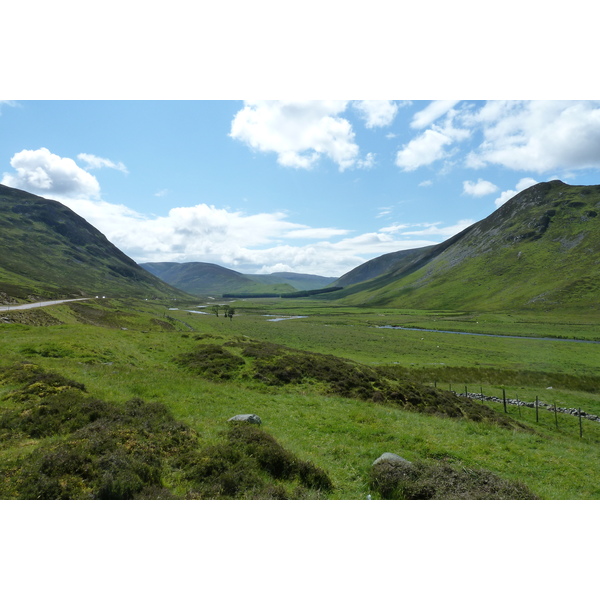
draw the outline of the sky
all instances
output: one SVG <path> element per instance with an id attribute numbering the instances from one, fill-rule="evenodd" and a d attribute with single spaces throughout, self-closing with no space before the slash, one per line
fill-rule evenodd
<path id="1" fill-rule="evenodd" d="M 110 241 L 138 262 L 210 262 L 245 273 L 296 272 L 338 277 L 371 258 L 399 250 L 437 244 L 488 215 L 521 190 L 541 181 L 556 179 L 572 184 L 600 184 L 600 101 L 339 100 L 229 101 L 211 100 L 11 100 L 0 104 L 0 183 L 64 203 L 104 233 Z"/>

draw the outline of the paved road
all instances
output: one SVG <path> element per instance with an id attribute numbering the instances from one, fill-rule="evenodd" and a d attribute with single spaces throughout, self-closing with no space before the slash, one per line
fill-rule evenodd
<path id="1" fill-rule="evenodd" d="M 78 298 L 72 299 L 39 302 L 29 304 L 19 305 L 12 305 L 0 306 L 0 312 L 4 311 L 17 310 L 23 310 L 36 308 L 69 302 L 88 300 L 91 298 Z"/>

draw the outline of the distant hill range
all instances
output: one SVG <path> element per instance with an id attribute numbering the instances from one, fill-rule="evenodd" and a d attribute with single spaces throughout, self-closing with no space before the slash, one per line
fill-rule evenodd
<path id="1" fill-rule="evenodd" d="M 54 298 L 103 295 L 163 298 L 191 298 L 188 294 L 174 288 L 143 269 L 111 243 L 103 234 L 74 212 L 59 202 L 42 198 L 24 191 L 0 185 L 0 303 L 41 298 Z"/>
<path id="2" fill-rule="evenodd" d="M 0 184 L 0 303 L 38 298 L 54 298 L 98 295 L 193 299 L 191 295 L 250 293 L 284 294 L 328 288 L 344 288 L 328 292 L 326 297 L 347 305 L 460 310 L 577 310 L 583 312 L 600 310 L 600 186 L 570 186 L 558 180 L 535 185 L 518 194 L 489 216 L 440 244 L 387 254 L 367 262 L 338 279 L 291 273 L 276 273 L 269 275 L 247 275 L 209 263 L 146 263 L 140 266 L 109 242 L 104 235 L 63 204 Z"/>
<path id="3" fill-rule="evenodd" d="M 253 294 L 281 294 L 304 290 L 323 288 L 335 281 L 334 277 L 324 277 L 313 275 L 290 273 L 275 273 L 267 275 L 247 275 L 212 263 L 196 262 L 179 263 L 171 262 L 153 262 L 151 263 L 140 263 L 142 267 L 171 285 L 190 293 L 200 295 L 213 294 L 217 295 L 246 293 Z"/>
<path id="4" fill-rule="evenodd" d="M 359 266 L 337 280 L 334 285 L 345 288 L 328 296 L 352 305 L 401 307 L 431 309 L 503 310 L 510 309 L 570 309 L 597 311 L 600 307 L 600 186 L 571 186 L 557 180 L 535 185 L 519 193 L 488 217 L 469 227 L 441 244 L 383 255 Z"/>

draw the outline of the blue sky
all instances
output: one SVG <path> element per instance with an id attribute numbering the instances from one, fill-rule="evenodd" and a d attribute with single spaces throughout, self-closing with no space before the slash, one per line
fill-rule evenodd
<path id="1" fill-rule="evenodd" d="M 471 0 L 400 7 L 387 0 L 372 0 L 367 10 L 360 4 L 310 0 L 292 11 L 273 1 L 213 3 L 190 15 L 189 2 L 172 0 L 168 12 L 157 6 L 140 13 L 136 4 L 106 0 L 102 11 L 74 13 L 72 2 L 61 1 L 38 7 L 32 20 L 29 5 L 13 3 L 4 8 L 4 45 L 12 51 L 3 62 L 0 107 L 0 182 L 61 201 L 99 228 L 112 242 L 137 261 L 206 261 L 249 273 L 289 271 L 339 276 L 372 257 L 399 250 L 438 243 L 493 212 L 502 202 L 533 183 L 557 178 L 572 184 L 600 184 L 600 110 L 595 80 L 596 20 L 583 18 L 590 6 L 583 0 L 573 0 L 569 10 L 540 13 L 538 3 L 510 0 L 484 13 Z M 343 98 L 382 98 L 365 103 Z M 265 103 L 252 98 L 286 98 Z M 548 43 L 558 31 L 561 43 Z"/>
<path id="2" fill-rule="evenodd" d="M 212 262 L 247 273 L 290 271 L 339 276 L 368 259 L 392 251 L 438 243 L 491 213 L 512 195 L 534 183 L 557 178 L 572 184 L 600 183 L 600 101 L 365 101 L 107 101 L 15 100 L 0 104 L 0 182 L 63 202 L 101 230 L 116 245 L 137 261 Z"/>

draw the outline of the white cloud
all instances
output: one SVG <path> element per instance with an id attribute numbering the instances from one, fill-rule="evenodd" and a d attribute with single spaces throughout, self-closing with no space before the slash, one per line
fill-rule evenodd
<path id="1" fill-rule="evenodd" d="M 407 231 L 403 232 L 403 235 L 437 236 L 441 236 L 445 239 L 453 236 L 474 224 L 474 221 L 470 219 L 461 219 L 456 224 L 443 227 L 438 227 L 439 224 L 432 224 L 425 229 L 414 231 Z"/>
<path id="2" fill-rule="evenodd" d="M 471 135 L 471 130 L 455 127 L 453 121 L 457 114 L 450 106 L 445 106 L 446 117 L 443 125 L 434 124 L 428 129 L 404 145 L 402 149 L 397 152 L 395 164 L 405 171 L 413 171 L 420 167 L 428 165 L 436 161 L 449 158 L 456 152 L 458 148 L 445 148 L 457 142 L 464 140 Z"/>
<path id="3" fill-rule="evenodd" d="M 401 224 L 395 224 L 393 225 L 384 227 L 379 229 L 380 232 L 385 233 L 393 234 L 403 230 L 411 227 L 415 227 L 417 225 Z"/>
<path id="4" fill-rule="evenodd" d="M 401 224 L 383 228 L 379 231 L 386 233 L 396 233 L 401 232 L 402 235 L 407 236 L 419 235 L 420 236 L 442 236 L 442 241 L 460 232 L 474 223 L 472 219 L 462 219 L 455 224 L 444 227 L 439 227 L 440 223 L 427 223 L 407 225 Z M 420 229 L 411 229 L 419 226 Z M 439 242 L 428 242 L 431 244 Z"/>
<path id="5" fill-rule="evenodd" d="M 326 239 L 332 237 L 343 235 L 347 235 L 351 231 L 334 228 L 317 228 L 303 227 L 284 234 L 283 238 L 294 239 Z"/>
<path id="6" fill-rule="evenodd" d="M 356 166 L 360 168 L 367 169 L 372 168 L 375 164 L 375 154 L 370 152 L 366 154 L 365 159 L 359 159 L 356 164 Z"/>
<path id="7" fill-rule="evenodd" d="M 396 157 L 396 165 L 400 167 L 405 171 L 412 171 L 422 166 L 428 165 L 435 161 L 445 157 L 447 154 L 443 147 L 452 143 L 452 139 L 447 135 L 440 131 L 431 129 L 426 131 L 419 137 L 415 138 L 403 146 L 403 149 L 398 151 Z"/>
<path id="8" fill-rule="evenodd" d="M 353 102 L 354 106 L 358 109 L 366 123 L 367 128 L 383 127 L 391 124 L 397 114 L 398 106 L 395 102 L 386 100 L 364 100 Z"/>
<path id="9" fill-rule="evenodd" d="M 19 106 L 19 105 L 16 101 L 6 100 L 0 100 L 0 115 L 2 115 L 2 106 L 15 107 Z"/>
<path id="10" fill-rule="evenodd" d="M 496 185 L 491 182 L 479 178 L 477 182 L 467 181 L 463 181 L 463 187 L 464 193 L 472 196 L 479 197 L 490 194 L 495 192 L 499 189 Z"/>
<path id="11" fill-rule="evenodd" d="M 91 154 L 81 153 L 76 157 L 81 161 L 87 163 L 87 169 L 109 168 L 113 169 L 118 170 L 126 174 L 128 173 L 126 166 L 122 162 L 116 163 L 108 159 L 99 157 Z"/>
<path id="12" fill-rule="evenodd" d="M 424 180 L 417 185 L 420 187 L 428 187 L 432 185 L 434 183 L 430 180 Z"/>
<path id="13" fill-rule="evenodd" d="M 501 193 L 501 194 L 495 201 L 496 207 L 500 207 L 513 197 L 518 193 L 538 183 L 535 179 L 531 178 L 523 178 L 518 181 L 515 190 L 507 190 Z"/>
<path id="14" fill-rule="evenodd" d="M 100 187 L 95 177 L 80 167 L 71 158 L 63 158 L 42 147 L 37 150 L 24 150 L 15 154 L 9 162 L 17 173 L 3 173 L 2 184 L 31 192 L 58 200 L 72 198 L 95 198 L 99 197 Z"/>
<path id="15" fill-rule="evenodd" d="M 348 120 L 337 116 L 346 110 L 348 102 L 342 101 L 316 101 L 296 102 L 274 101 L 247 101 L 244 107 L 235 116 L 231 125 L 230 136 L 249 145 L 254 150 L 277 153 L 279 164 L 290 167 L 308 169 L 315 165 L 321 157 L 326 156 L 336 163 L 341 171 L 354 166 L 370 166 L 360 162 L 359 147 L 354 141 L 355 135 Z"/>
<path id="16" fill-rule="evenodd" d="M 392 207 L 381 207 L 379 210 L 378 215 L 377 213 L 376 218 L 380 218 L 388 215 L 392 213 Z"/>
<path id="17" fill-rule="evenodd" d="M 477 113 L 465 115 L 465 121 L 481 124 L 484 140 L 479 147 L 468 155 L 466 165 L 475 168 L 495 163 L 515 170 L 526 170 L 541 173 L 559 169 L 573 169 L 600 168 L 600 101 L 542 101 L 487 102 Z"/>
<path id="18" fill-rule="evenodd" d="M 414 229 L 416 225 L 401 225 L 348 237 L 332 242 L 327 239 L 336 236 L 346 236 L 351 232 L 333 227 L 315 228 L 288 221 L 285 213 L 246 214 L 238 211 L 232 211 L 205 204 L 171 209 L 167 215 L 160 217 L 143 215 L 120 205 L 86 199 L 64 199 L 64 203 L 104 233 L 110 241 L 138 262 L 183 262 L 198 261 L 218 264 L 249 273 L 281 271 L 291 271 L 330 276 L 340 276 L 368 259 L 390 252 L 434 244 L 455 232 L 456 226 L 440 227 L 436 224 L 425 224 L 428 229 L 405 232 L 406 227 Z M 414 239 L 418 234 L 423 234 L 420 239 Z M 412 239 L 406 239 L 407 232 Z"/>
<path id="19" fill-rule="evenodd" d="M 426 127 L 445 114 L 456 105 L 458 101 L 438 100 L 432 102 L 424 109 L 414 114 L 411 124 L 411 127 L 420 129 Z"/>

